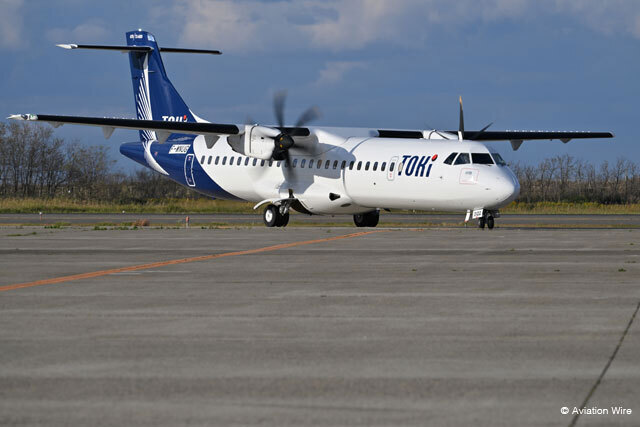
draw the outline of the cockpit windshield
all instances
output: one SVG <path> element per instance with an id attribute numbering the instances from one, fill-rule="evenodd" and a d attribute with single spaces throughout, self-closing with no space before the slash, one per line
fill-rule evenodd
<path id="1" fill-rule="evenodd" d="M 454 163 L 454 165 L 469 164 L 470 162 L 469 154 L 467 153 L 460 153 L 456 159 Z"/>
<path id="2" fill-rule="evenodd" d="M 494 163 L 489 153 L 473 153 L 471 154 L 472 158 L 472 162 L 475 164 L 483 164 L 490 165 L 494 164 Z"/>
<path id="3" fill-rule="evenodd" d="M 503 159 L 499 153 L 494 153 L 496 152 L 492 153 L 491 154 L 497 165 L 502 166 L 506 166 L 506 162 Z"/>

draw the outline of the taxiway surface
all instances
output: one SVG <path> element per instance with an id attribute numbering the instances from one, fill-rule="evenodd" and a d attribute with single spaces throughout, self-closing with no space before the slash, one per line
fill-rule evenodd
<path id="1" fill-rule="evenodd" d="M 571 418 L 559 409 L 580 405 L 611 356 L 640 298 L 640 230 L 434 229 L 377 230 L 373 233 L 335 239 L 362 230 L 353 228 L 95 230 L 81 227 L 54 229 L 0 228 L 0 425 L 358 425 L 567 425 Z M 640 425 L 640 325 L 633 324 L 589 406 L 621 405 L 634 411 L 626 416 L 581 416 L 578 425 Z M 83 273 L 95 274 L 55 283 L 37 281 Z M 143 264 L 148 265 L 136 270 L 117 270 Z"/>

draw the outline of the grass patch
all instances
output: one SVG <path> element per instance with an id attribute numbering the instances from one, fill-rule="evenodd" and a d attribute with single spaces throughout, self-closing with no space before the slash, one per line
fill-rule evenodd
<path id="1" fill-rule="evenodd" d="M 262 209 L 253 210 L 253 203 L 235 201 L 215 200 L 203 198 L 195 199 L 153 199 L 143 203 L 133 203 L 85 202 L 62 198 L 45 199 L 33 198 L 0 198 L 0 214 L 30 213 L 37 214 L 43 211 L 45 220 L 47 214 L 58 213 L 109 213 L 156 214 L 223 214 L 227 213 L 242 214 L 260 214 Z M 506 214 L 640 214 L 640 204 L 615 204 L 607 205 L 595 203 L 539 202 L 534 203 L 514 202 L 500 210 Z M 447 212 L 416 211 L 410 210 L 399 210 L 392 213 L 429 215 L 433 214 L 441 214 Z"/>
<path id="2" fill-rule="evenodd" d="M 582 203 L 552 202 L 539 202 L 535 203 L 513 202 L 501 210 L 501 213 L 508 214 L 572 214 L 576 215 L 583 214 L 600 214 L 604 215 L 617 214 L 640 214 L 640 204 L 613 204 L 607 205 L 603 204 L 586 202 Z"/>
<path id="3" fill-rule="evenodd" d="M 244 202 L 204 199 L 172 199 L 150 200 L 145 203 L 130 203 L 126 204 L 103 202 L 84 202 L 61 198 L 46 199 L 32 198 L 1 198 L 0 203 L 0 213 L 6 214 L 23 213 L 30 213 L 37 214 L 42 211 L 46 219 L 46 214 L 57 213 L 123 213 L 141 213 L 156 214 L 179 213 L 255 213 L 252 203 Z"/>
<path id="4" fill-rule="evenodd" d="M 10 237 L 27 236 L 31 235 L 35 235 L 38 233 L 34 231 L 35 232 L 27 233 L 22 233 L 8 234 L 5 236 Z"/>

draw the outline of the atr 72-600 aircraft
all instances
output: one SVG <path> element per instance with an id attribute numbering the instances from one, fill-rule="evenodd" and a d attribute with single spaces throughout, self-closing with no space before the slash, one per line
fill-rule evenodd
<path id="1" fill-rule="evenodd" d="M 611 138 L 612 133 L 601 132 L 487 131 L 488 126 L 478 131 L 465 131 L 461 98 L 459 131 L 310 127 L 305 124 L 319 116 L 315 108 L 307 109 L 292 127 L 284 126 L 284 93 L 275 94 L 274 104 L 277 126 L 222 124 L 211 123 L 199 117 L 189 109 L 168 78 L 160 54 L 166 52 L 221 54 L 219 51 L 159 47 L 153 35 L 144 30 L 126 32 L 127 46 L 105 46 L 66 44 L 57 46 L 68 49 L 98 49 L 128 52 L 138 119 L 101 118 L 34 114 L 11 115 L 11 119 L 48 122 L 56 127 L 65 123 L 99 126 L 107 139 L 118 128 L 140 130 L 140 141 L 121 144 L 121 153 L 187 187 L 216 198 L 256 202 L 255 208 L 266 205 L 263 218 L 268 227 L 288 225 L 290 209 L 309 214 L 352 214 L 357 227 L 375 227 L 378 222 L 380 209 L 405 209 L 467 212 L 465 221 L 477 217 L 479 226 L 492 228 L 501 208 L 517 197 L 520 187 L 517 179 L 499 154 L 488 149 L 481 141 L 510 141 L 514 151 L 525 140 L 559 139 L 564 142 L 578 138 Z"/>

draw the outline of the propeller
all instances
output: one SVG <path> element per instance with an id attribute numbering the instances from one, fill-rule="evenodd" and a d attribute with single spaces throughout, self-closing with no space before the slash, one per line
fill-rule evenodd
<path id="1" fill-rule="evenodd" d="M 464 140 L 464 131 L 465 133 L 464 124 L 464 120 L 463 105 L 461 95 L 459 98 L 459 119 L 458 140 Z M 493 121 L 480 130 L 476 132 L 467 139 L 474 140 L 491 126 L 493 125 Z M 446 133 L 454 133 L 454 131 L 446 131 L 445 134 L 439 132 L 439 131 L 427 124 L 427 127 L 431 128 L 434 132 L 438 134 L 441 138 L 449 140 L 450 138 L 446 136 Z"/>
<path id="2" fill-rule="evenodd" d="M 319 118 L 321 114 L 317 106 L 313 106 L 304 111 L 297 120 L 293 128 L 289 128 L 285 127 L 284 111 L 287 93 L 284 89 L 275 93 L 273 104 L 275 117 L 280 133 L 274 139 L 275 147 L 272 156 L 274 160 L 285 160 L 291 168 L 291 163 L 289 153 L 289 149 L 295 145 L 294 136 L 297 136 L 297 128 L 303 127 L 308 123 Z"/>
<path id="3" fill-rule="evenodd" d="M 464 120 L 463 105 L 461 95 L 459 98 L 459 122 L 458 139 L 463 141 L 464 137 Z M 489 128 L 494 122 L 491 122 L 479 131 L 474 133 L 473 135 L 469 137 L 469 140 L 473 140 Z"/>

